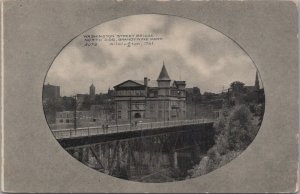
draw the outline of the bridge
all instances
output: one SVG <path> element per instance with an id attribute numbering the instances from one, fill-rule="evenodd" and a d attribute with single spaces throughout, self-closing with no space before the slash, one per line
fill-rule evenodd
<path id="1" fill-rule="evenodd" d="M 138 123 L 133 125 L 131 124 L 112 125 L 106 126 L 88 127 L 73 129 L 68 129 L 52 130 L 52 132 L 55 137 L 60 143 L 64 148 L 90 144 L 111 141 L 132 138 L 144 136 L 148 136 L 166 133 L 179 132 L 177 131 L 188 129 L 186 128 L 193 129 L 193 126 L 212 126 L 214 121 L 215 120 L 209 119 L 196 119 L 192 120 L 187 120 L 165 121 L 160 122 Z"/>
<path id="2" fill-rule="evenodd" d="M 208 119 L 195 119 L 193 120 L 186 120 L 159 122 L 143 123 L 139 123 L 135 125 L 126 124 L 118 125 L 110 125 L 106 127 L 92 127 L 72 129 L 53 130 L 54 135 L 62 146 L 74 157 L 83 163 L 96 170 L 116 177 L 145 182 L 154 180 L 151 176 L 162 176 L 166 177 L 170 176 L 163 175 L 165 170 L 172 174 L 181 171 L 180 177 L 186 177 L 186 172 L 195 164 L 199 162 L 203 154 L 214 145 L 214 137 L 215 131 L 213 127 L 214 120 Z M 167 178 L 167 182 L 174 180 Z"/>

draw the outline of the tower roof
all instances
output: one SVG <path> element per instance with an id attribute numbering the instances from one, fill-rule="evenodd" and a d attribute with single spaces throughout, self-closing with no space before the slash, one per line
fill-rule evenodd
<path id="1" fill-rule="evenodd" d="M 163 62 L 163 66 L 161 70 L 161 71 L 157 80 L 160 81 L 170 81 L 171 80 L 169 76 L 165 66 Z"/>

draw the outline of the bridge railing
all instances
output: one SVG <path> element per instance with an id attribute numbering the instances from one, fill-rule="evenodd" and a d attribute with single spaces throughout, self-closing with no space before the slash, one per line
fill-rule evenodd
<path id="1" fill-rule="evenodd" d="M 179 126 L 183 126 L 187 125 L 198 124 L 214 122 L 214 120 L 210 119 L 197 119 L 193 120 L 187 120 L 165 121 L 159 122 L 141 123 L 131 124 L 111 125 L 103 127 L 101 126 L 93 127 L 89 127 L 73 129 L 68 129 L 52 130 L 53 133 L 56 139 L 70 138 L 88 136 L 98 135 L 102 134 L 106 134 L 119 133 L 129 131 L 148 130 L 160 128 L 165 128 Z"/>

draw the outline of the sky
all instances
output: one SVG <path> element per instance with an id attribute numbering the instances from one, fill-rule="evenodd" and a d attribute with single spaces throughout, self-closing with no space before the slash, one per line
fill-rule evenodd
<path id="1" fill-rule="evenodd" d="M 89 86 L 93 83 L 96 88 L 96 93 L 105 93 L 110 88 L 127 80 L 142 80 L 146 77 L 152 80 L 156 80 L 164 63 L 171 79 L 174 80 L 182 80 L 186 81 L 187 87 L 200 87 L 201 93 L 208 92 L 220 92 L 223 88 L 227 89 L 232 81 L 240 81 L 248 85 L 254 85 L 256 68 L 249 56 L 235 43 L 230 39 L 221 33 L 207 26 L 197 22 L 179 17 L 151 14 L 124 17 L 101 24 L 85 32 L 77 37 L 64 48 L 55 59 L 49 70 L 45 80 L 45 84 L 60 85 L 62 96 L 66 96 L 73 95 L 77 93 L 89 93 Z M 84 39 L 88 35 L 95 35 L 103 37 L 103 35 L 114 35 L 117 41 L 116 35 L 131 35 L 135 36 L 139 34 L 161 39 L 154 41 L 141 41 L 135 40 L 138 46 L 110 45 L 116 41 L 97 41 L 97 46 L 86 46 L 87 41 Z M 118 41 L 119 44 L 124 44 L 129 41 Z M 145 42 L 151 43 L 151 45 L 144 45 Z"/>

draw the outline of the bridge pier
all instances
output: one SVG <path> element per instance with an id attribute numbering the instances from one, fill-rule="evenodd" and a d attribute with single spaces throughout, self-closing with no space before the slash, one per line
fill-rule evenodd
<path id="1" fill-rule="evenodd" d="M 70 152 L 74 153 L 72 154 L 77 160 L 81 161 L 80 158 L 80 152 L 78 148 L 75 148 L 71 150 L 70 149 L 69 154 Z"/>
<path id="2" fill-rule="evenodd" d="M 87 163 L 89 160 L 89 149 L 86 147 L 82 147 L 84 148 L 80 148 L 82 149 L 82 154 L 83 152 L 82 157 L 82 162 Z"/>

